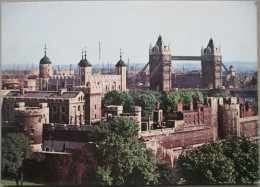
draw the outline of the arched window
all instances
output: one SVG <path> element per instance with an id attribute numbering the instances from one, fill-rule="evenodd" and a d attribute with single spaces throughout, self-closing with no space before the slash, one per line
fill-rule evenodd
<path id="1" fill-rule="evenodd" d="M 50 151 L 50 148 L 49 147 L 45 147 L 45 151 Z"/>

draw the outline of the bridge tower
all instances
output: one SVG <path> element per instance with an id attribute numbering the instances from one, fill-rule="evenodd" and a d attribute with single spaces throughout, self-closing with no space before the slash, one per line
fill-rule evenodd
<path id="1" fill-rule="evenodd" d="M 158 39 L 155 46 L 153 48 L 150 44 L 149 55 L 149 60 L 150 80 L 150 90 L 157 91 L 170 91 L 171 89 L 171 55 L 170 44 L 167 46 L 164 45 L 161 35 L 159 35 Z"/>
<path id="2" fill-rule="evenodd" d="M 204 49 L 202 45 L 201 54 L 201 64 L 202 70 L 201 68 L 202 73 L 201 86 L 203 88 L 216 89 L 222 86 L 222 55 L 220 47 L 219 48 L 215 48 L 215 45 L 212 38 L 211 38 L 206 48 Z"/>

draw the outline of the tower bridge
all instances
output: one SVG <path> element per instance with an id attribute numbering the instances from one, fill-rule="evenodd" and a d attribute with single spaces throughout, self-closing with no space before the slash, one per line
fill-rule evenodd
<path id="1" fill-rule="evenodd" d="M 201 70 L 202 74 L 201 83 L 201 88 L 210 89 L 214 89 L 221 88 L 222 84 L 222 65 L 226 71 L 228 71 L 222 62 L 222 55 L 220 47 L 216 48 L 212 38 L 210 39 L 208 44 L 206 48 L 201 47 L 201 56 L 175 56 L 171 55 L 171 50 L 170 45 L 166 46 L 163 42 L 161 35 L 158 38 L 156 43 L 154 47 L 150 44 L 149 53 L 149 61 L 144 67 L 137 75 L 137 80 L 139 79 L 149 64 L 150 76 L 150 90 L 159 91 L 170 91 L 172 86 L 171 79 L 171 61 L 177 60 L 194 61 L 201 61 L 201 65 L 202 69 Z"/>

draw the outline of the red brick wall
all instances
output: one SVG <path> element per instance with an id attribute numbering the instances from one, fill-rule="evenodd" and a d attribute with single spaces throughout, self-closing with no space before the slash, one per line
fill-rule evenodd
<path id="1" fill-rule="evenodd" d="M 258 121 L 251 120 L 253 121 L 245 122 L 240 124 L 241 129 L 240 133 L 243 134 L 248 137 L 257 137 L 258 135 Z"/>
<path id="2" fill-rule="evenodd" d="M 211 128 L 207 128 L 196 130 L 186 131 L 174 133 L 161 139 L 162 145 L 166 148 L 172 148 L 197 144 L 213 141 L 217 136 L 213 134 L 216 132 L 215 127 L 209 127 Z"/>

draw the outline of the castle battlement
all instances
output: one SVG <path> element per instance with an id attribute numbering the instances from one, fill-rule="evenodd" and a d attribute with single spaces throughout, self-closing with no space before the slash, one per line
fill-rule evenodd
<path id="1" fill-rule="evenodd" d="M 43 125 L 43 129 L 50 130 L 57 130 L 74 131 L 80 131 L 93 132 L 96 128 L 95 126 L 91 125 L 80 125 L 82 126 L 78 125 L 65 124 L 55 123 L 44 123 Z"/>

